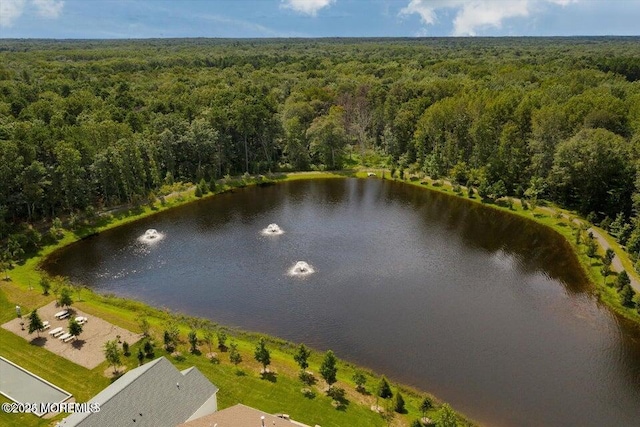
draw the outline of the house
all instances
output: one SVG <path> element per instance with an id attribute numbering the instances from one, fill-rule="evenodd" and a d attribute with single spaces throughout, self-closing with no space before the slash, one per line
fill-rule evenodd
<path id="1" fill-rule="evenodd" d="M 217 410 L 217 388 L 194 367 L 180 371 L 163 356 L 126 373 L 112 384 L 94 397 L 89 403 L 99 403 L 100 412 L 80 412 L 72 414 L 59 423 L 58 427 L 101 427 L 126 426 L 171 427 L 212 413 Z"/>
<path id="2" fill-rule="evenodd" d="M 290 420 L 287 415 L 271 415 L 253 408 L 240 404 L 233 406 L 209 415 L 180 424 L 178 427 L 209 427 L 213 426 L 222 427 L 309 427 L 304 424 Z"/>

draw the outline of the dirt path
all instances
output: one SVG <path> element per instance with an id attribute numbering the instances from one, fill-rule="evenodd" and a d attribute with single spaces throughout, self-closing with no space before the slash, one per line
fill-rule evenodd
<path id="1" fill-rule="evenodd" d="M 590 227 L 585 231 L 592 233 L 594 237 L 600 246 L 605 251 L 611 247 L 601 232 L 598 231 L 591 227 Z M 611 270 L 617 273 L 619 273 L 625 270 L 621 261 L 617 254 L 612 261 Z M 640 281 L 637 280 L 633 272 L 627 272 L 629 276 L 631 286 L 636 292 L 640 292 Z M 544 211 L 552 215 L 556 215 L 557 211 L 547 207 L 540 207 L 539 209 Z M 575 217 L 572 222 L 582 227 L 585 223 Z M 566 214 L 561 214 L 564 219 L 570 219 Z"/>

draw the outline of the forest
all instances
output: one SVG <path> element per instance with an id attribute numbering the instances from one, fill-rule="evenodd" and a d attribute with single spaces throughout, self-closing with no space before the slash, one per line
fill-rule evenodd
<path id="1" fill-rule="evenodd" d="M 0 238 L 4 263 L 35 250 L 57 228 L 111 206 L 142 203 L 161 194 L 163 188 L 178 182 L 211 183 L 228 176 L 307 170 L 333 170 L 359 166 L 385 167 L 402 176 L 411 174 L 450 179 L 459 184 L 474 187 L 483 198 L 522 197 L 534 204 L 545 199 L 576 211 L 608 229 L 637 261 L 640 250 L 640 37 L 579 38 L 268 39 L 200 39 L 99 41 L 0 40 Z"/>

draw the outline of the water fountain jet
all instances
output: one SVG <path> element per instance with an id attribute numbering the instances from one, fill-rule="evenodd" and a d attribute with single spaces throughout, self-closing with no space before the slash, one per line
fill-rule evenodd
<path id="1" fill-rule="evenodd" d="M 140 236 L 138 240 L 144 243 L 148 243 L 148 244 L 161 240 L 164 236 L 165 235 L 159 232 L 155 229 L 147 229 L 144 234 Z"/>
<path id="2" fill-rule="evenodd" d="M 284 232 L 277 224 L 273 223 L 269 224 L 266 228 L 262 230 L 262 234 L 265 235 L 280 235 L 284 233 Z"/>
<path id="3" fill-rule="evenodd" d="M 315 272 L 314 268 L 306 262 L 304 261 L 298 261 L 289 271 L 289 275 L 294 276 L 305 276 L 311 274 Z"/>

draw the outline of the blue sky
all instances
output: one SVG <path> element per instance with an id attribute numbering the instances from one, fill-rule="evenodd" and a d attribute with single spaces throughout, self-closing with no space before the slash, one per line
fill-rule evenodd
<path id="1" fill-rule="evenodd" d="M 259 0 L 0 0 L 0 38 L 146 38 L 169 37 L 392 37 L 437 36 L 544 36 L 593 35 L 640 35 L 640 0 Z"/>

